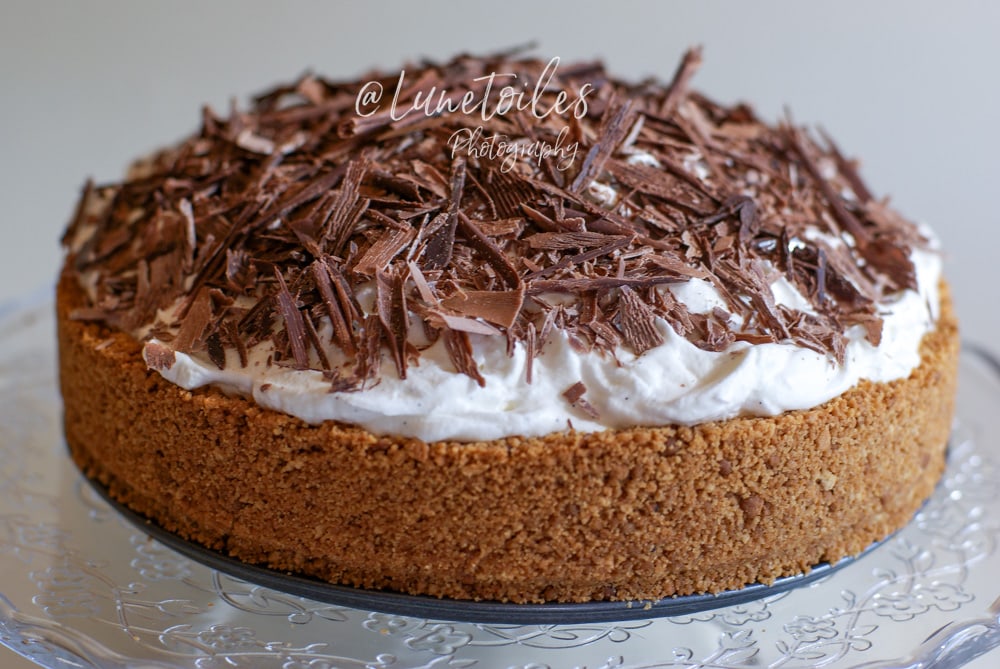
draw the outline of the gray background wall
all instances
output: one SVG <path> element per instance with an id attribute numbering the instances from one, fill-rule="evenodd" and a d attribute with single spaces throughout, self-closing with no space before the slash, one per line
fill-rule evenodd
<path id="1" fill-rule="evenodd" d="M 598 3 L 509 0 L 480 4 L 452 2 L 280 2 L 64 3 L 2 0 L 0 16 L 0 303 L 51 287 L 61 259 L 57 240 L 85 177 L 114 180 L 131 158 L 195 129 L 203 102 L 221 109 L 277 81 L 290 79 L 308 68 L 335 77 L 353 77 L 373 66 L 393 70 L 410 57 L 446 58 L 459 50 L 488 51 L 537 40 L 537 55 L 565 59 L 604 57 L 612 71 L 627 77 L 669 77 L 686 45 L 704 44 L 706 60 L 693 85 L 722 101 L 749 100 L 766 118 L 775 119 L 786 104 L 799 122 L 822 124 L 848 153 L 862 157 L 864 175 L 877 193 L 888 193 L 904 214 L 933 224 L 949 252 L 948 268 L 966 335 L 1000 352 L 997 276 L 1000 224 L 1000 93 L 995 82 L 1000 60 L 1000 4 L 986 0 L 807 3 L 803 2 L 645 2 L 622 0 L 588 9 Z M 1 651 L 0 664 L 11 666 L 10 652 Z"/>

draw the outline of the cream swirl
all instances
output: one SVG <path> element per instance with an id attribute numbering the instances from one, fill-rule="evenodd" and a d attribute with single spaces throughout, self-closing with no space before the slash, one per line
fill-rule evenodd
<path id="1" fill-rule="evenodd" d="M 582 431 L 671 424 L 689 425 L 741 416 L 768 416 L 817 406 L 847 391 L 862 379 L 884 382 L 906 377 L 920 363 L 920 339 L 935 326 L 940 297 L 941 257 L 936 251 L 915 250 L 910 254 L 916 268 L 918 291 L 904 290 L 878 307 L 884 322 L 880 345 L 872 346 L 859 325 L 849 330 L 845 359 L 842 365 L 826 355 L 789 343 L 735 343 L 721 352 L 704 351 L 679 335 L 661 318 L 655 323 L 665 343 L 638 356 L 622 348 L 613 355 L 575 349 L 566 333 L 555 329 L 533 364 L 531 383 L 527 379 L 528 356 L 524 345 L 517 343 L 509 356 L 503 338 L 473 335 L 473 356 L 486 383 L 481 387 L 466 374 L 457 374 L 441 341 L 420 352 L 419 364 L 409 367 L 406 380 L 399 378 L 387 352 L 383 353 L 382 373 L 375 384 L 361 391 L 330 392 L 330 381 L 320 372 L 267 364 L 273 350 L 269 341 L 250 349 L 247 367 L 242 367 L 232 351 L 226 368 L 220 369 L 202 355 L 175 354 L 174 365 L 159 372 L 171 382 L 188 390 L 209 385 L 252 398 L 257 404 L 313 423 L 336 421 L 357 425 L 371 432 L 430 440 L 482 441 L 514 436 L 534 437 L 571 428 Z M 670 288 L 693 312 L 705 312 L 722 302 L 710 284 L 696 280 Z M 791 284 L 781 277 L 770 286 L 777 302 L 796 309 L 807 303 Z M 586 398 L 599 415 L 595 419 L 571 405 L 562 393 L 579 380 L 586 386 Z"/>

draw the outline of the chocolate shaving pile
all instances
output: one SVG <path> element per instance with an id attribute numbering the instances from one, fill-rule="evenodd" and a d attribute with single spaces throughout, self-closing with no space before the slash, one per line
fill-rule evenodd
<path id="1" fill-rule="evenodd" d="M 598 63 L 559 65 L 505 55 L 407 67 L 405 82 L 396 74 L 374 74 L 360 81 L 337 82 L 310 75 L 257 97 L 249 111 L 234 110 L 225 119 L 206 109 L 197 135 L 142 162 L 123 183 L 87 186 L 64 240 L 74 254 L 74 269 L 97 289 L 95 301 L 74 315 L 131 331 L 145 325 L 174 350 L 204 354 L 221 368 L 232 350 L 244 366 L 249 348 L 268 339 L 275 345 L 271 363 L 324 371 L 336 391 L 356 390 L 377 377 L 384 350 L 402 378 L 420 353 L 410 332 L 418 323 L 422 342 L 442 339 L 456 370 L 484 383 L 473 357 L 474 336 L 505 337 L 509 348 L 520 341 L 536 356 L 554 327 L 566 330 L 575 346 L 610 353 L 622 346 L 637 354 L 663 343 L 658 318 L 699 347 L 717 352 L 736 342 L 790 342 L 843 359 L 846 329 L 861 324 L 874 344 L 882 331 L 876 303 L 916 283 L 908 250 L 925 242 L 912 225 L 871 195 L 853 165 L 827 137 L 821 142 L 788 123 L 766 126 L 745 105 L 722 106 L 687 88 L 701 57 L 694 49 L 685 56 L 670 84 L 630 84 L 611 78 Z M 544 76 L 535 103 L 491 115 L 469 110 L 426 114 L 419 101 L 482 99 L 489 73 L 515 73 L 526 100 Z M 709 281 L 726 303 L 706 314 L 692 313 L 673 297 L 669 284 L 693 280 Z M 479 142 L 502 139 L 507 147 L 563 146 L 563 153 L 500 153 L 456 147 L 455 136 L 479 131 Z M 366 81 L 377 81 L 388 94 L 399 84 L 395 114 L 386 103 L 371 113 L 357 106 Z M 784 275 L 812 305 L 807 312 L 776 304 L 769 285 Z M 157 348 L 153 366 L 168 365 L 171 349 Z M 156 321 L 156 314 L 179 301 L 171 322 Z M 586 411 L 582 383 L 567 392 Z M 336 349 L 350 363 L 332 366 L 330 352 Z M 481 110 L 497 105 L 497 85 Z"/>

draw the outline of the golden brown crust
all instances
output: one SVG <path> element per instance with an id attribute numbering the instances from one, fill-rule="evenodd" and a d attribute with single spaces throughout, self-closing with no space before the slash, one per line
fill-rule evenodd
<path id="1" fill-rule="evenodd" d="M 365 430 L 334 423 L 311 425 L 210 388 L 184 391 L 147 369 L 135 339 L 97 324 L 69 320 L 68 313 L 84 299 L 75 281 L 64 274 L 57 298 L 61 381 L 67 442 L 78 465 L 123 503 L 182 536 L 248 561 L 353 585 L 440 596 L 521 602 L 651 599 L 703 591 L 719 591 L 801 572 L 814 564 L 854 554 L 903 526 L 931 492 L 942 471 L 956 384 L 958 335 L 946 290 L 938 328 L 923 339 L 921 364 L 908 378 L 890 383 L 865 382 L 818 408 L 767 418 L 740 418 L 692 427 L 643 428 L 474 443 L 434 442 L 374 436 Z"/>

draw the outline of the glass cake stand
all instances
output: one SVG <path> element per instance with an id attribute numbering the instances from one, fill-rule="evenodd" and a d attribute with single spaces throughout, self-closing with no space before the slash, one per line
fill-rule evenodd
<path id="1" fill-rule="evenodd" d="M 0 309 L 0 642 L 42 666 L 127 669 L 216 668 L 332 669 L 467 668 L 568 669 L 810 667 L 885 669 L 958 667 L 1000 645 L 1000 362 L 971 345 L 962 354 L 958 414 L 945 475 L 932 498 L 905 529 L 861 557 L 796 588 L 758 590 L 751 602 L 724 598 L 671 615 L 604 622 L 457 622 L 424 607 L 419 615 L 403 615 L 373 595 L 374 611 L 302 596 L 279 580 L 263 585 L 201 563 L 153 538 L 112 507 L 81 477 L 67 455 L 61 434 L 59 397 L 56 385 L 52 303 L 43 297 Z"/>

